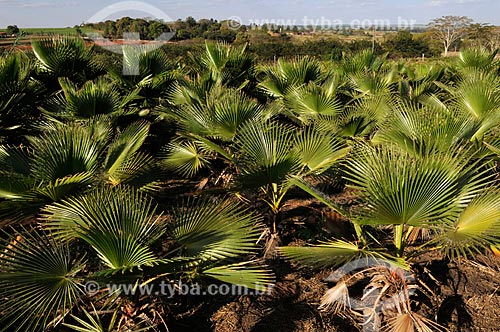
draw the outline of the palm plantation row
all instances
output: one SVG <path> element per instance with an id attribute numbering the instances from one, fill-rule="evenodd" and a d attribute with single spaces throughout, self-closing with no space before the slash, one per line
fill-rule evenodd
<path id="1" fill-rule="evenodd" d="M 107 63 L 80 39 L 62 37 L 34 43 L 33 54 L 12 52 L 0 59 L 0 225 L 3 230 L 0 258 L 1 331 L 69 330 L 82 331 L 140 331 L 169 325 L 153 313 L 160 306 L 168 307 L 170 300 L 151 297 L 147 313 L 125 316 L 122 309 L 139 299 L 106 291 L 103 286 L 112 282 L 137 284 L 161 282 L 227 282 L 261 290 L 271 287 L 276 280 L 267 260 L 277 254 L 307 267 L 334 268 L 358 258 L 379 258 L 412 272 L 413 260 L 430 249 L 440 250 L 451 259 L 474 258 L 474 254 L 496 249 L 500 233 L 500 193 L 497 164 L 500 153 L 500 82 L 495 55 L 482 50 L 468 50 L 452 61 L 428 63 L 393 62 L 367 51 L 357 54 L 346 54 L 339 62 L 320 62 L 310 57 L 278 61 L 274 64 L 258 64 L 243 48 L 208 42 L 204 51 L 180 63 L 173 63 L 162 49 L 124 48 L 124 63 L 139 63 L 139 75 L 123 76 L 121 64 Z M 350 222 L 353 231 L 307 247 L 287 246 L 279 239 L 286 200 L 300 192 L 312 196 Z M 409 292 L 403 306 L 383 314 L 387 328 L 398 331 L 443 329 L 411 309 Z M 384 270 L 371 271 L 369 289 L 379 288 L 382 294 L 370 307 L 375 311 L 383 299 L 412 286 L 384 275 Z M 321 307 L 338 312 L 349 309 L 347 298 L 354 281 L 348 279 L 339 281 L 322 299 Z M 358 196 L 356 205 L 337 204 L 330 195 L 347 184 Z M 85 294 L 83 285 L 90 280 L 100 282 L 104 289 L 95 295 Z M 184 183 L 180 197 L 169 195 L 172 183 Z M 365 323 L 378 324 L 374 315 L 364 309 Z"/>

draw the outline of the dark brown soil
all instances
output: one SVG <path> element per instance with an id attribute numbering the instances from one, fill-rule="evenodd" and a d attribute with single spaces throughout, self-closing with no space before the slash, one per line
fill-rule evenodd
<path id="1" fill-rule="evenodd" d="M 279 257 L 268 260 L 268 264 L 276 274 L 276 285 L 271 295 L 259 296 L 185 298 L 172 307 L 167 324 L 170 332 L 190 331 L 243 332 L 304 332 L 363 331 L 360 322 L 348 315 L 344 317 L 317 310 L 320 300 L 325 291 L 334 285 L 325 281 L 332 269 L 317 271 L 295 265 Z M 436 320 L 451 331 L 500 331 L 500 259 L 489 252 L 479 256 L 472 261 L 459 260 L 451 262 L 438 252 L 430 251 L 418 257 L 412 266 L 412 271 L 416 277 L 427 285 L 432 293 L 427 292 L 431 296 L 415 296 L 416 311 L 428 318 Z M 303 245 L 308 242 L 336 237 L 348 237 L 350 233 L 349 224 L 314 200 L 302 198 L 288 201 L 280 228 L 281 237 L 279 245 Z M 339 203 L 351 205 L 355 200 L 355 193 L 347 191 L 334 197 Z"/>

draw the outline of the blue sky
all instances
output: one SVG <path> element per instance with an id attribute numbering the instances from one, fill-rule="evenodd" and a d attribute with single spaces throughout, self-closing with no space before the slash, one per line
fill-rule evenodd
<path id="1" fill-rule="evenodd" d="M 214 18 L 220 20 L 238 16 L 245 23 L 266 20 L 287 20 L 301 24 L 305 17 L 309 20 L 328 23 L 328 20 L 349 24 L 354 20 L 358 21 L 369 20 L 388 20 L 395 25 L 398 21 L 398 17 L 408 21 L 415 20 L 417 24 L 426 24 L 430 19 L 446 15 L 465 15 L 471 17 L 477 22 L 484 22 L 500 25 L 500 1 L 496 0 L 342 0 L 293 0 L 289 1 L 237 0 L 185 0 L 181 1 L 163 0 L 147 0 L 142 2 L 155 7 L 172 19 L 184 18 L 190 16 L 197 18 Z M 0 0 L 0 28 L 14 23 L 20 27 L 59 27 L 72 26 L 87 21 L 108 6 L 120 2 L 115 0 L 89 0 L 85 1 L 67 0 Z M 124 16 L 141 17 L 156 16 L 136 10 L 126 10 L 110 15 L 109 18 L 116 18 Z"/>

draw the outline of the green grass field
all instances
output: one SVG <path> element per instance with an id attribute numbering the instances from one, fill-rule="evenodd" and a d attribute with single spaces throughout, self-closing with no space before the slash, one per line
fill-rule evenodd
<path id="1" fill-rule="evenodd" d="M 77 29 L 68 27 L 66 28 L 24 28 L 20 27 L 21 32 L 25 32 L 29 35 L 47 34 L 47 35 L 51 34 L 70 35 L 76 34 L 76 30 Z M 87 32 L 92 31 L 92 29 L 86 28 L 81 28 L 82 32 Z M 0 29 L 0 31 L 6 31 L 6 29 Z"/>
<path id="2" fill-rule="evenodd" d="M 77 33 L 75 28 L 71 28 L 20 28 L 20 31 L 26 33 L 26 35 L 21 37 L 21 39 L 17 41 L 21 45 L 25 45 L 30 44 L 33 40 L 38 39 L 45 38 L 46 36 L 59 35 L 76 35 Z M 16 38 L 0 38 L 0 47 L 4 47 L 12 45 L 16 40 Z M 86 28 L 81 28 L 82 32 L 85 33 L 93 31 L 92 29 Z M 7 30 L 5 29 L 0 29 L 0 32 Z"/>

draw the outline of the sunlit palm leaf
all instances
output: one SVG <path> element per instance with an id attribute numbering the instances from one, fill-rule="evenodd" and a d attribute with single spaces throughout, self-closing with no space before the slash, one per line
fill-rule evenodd
<path id="1" fill-rule="evenodd" d="M 428 152 L 416 157 L 393 146 L 376 149 L 367 147 L 361 148 L 358 153 L 352 155 L 347 164 L 347 177 L 360 192 L 362 198 L 366 203 L 358 209 L 359 216 L 357 220 L 362 223 L 375 224 L 405 224 L 420 227 L 440 221 L 456 214 L 463 204 L 467 204 L 490 179 L 482 172 L 476 172 L 473 166 L 468 165 L 467 157 L 453 151 L 446 154 L 439 154 Z"/>
<path id="2" fill-rule="evenodd" d="M 260 267 L 255 267 L 251 265 L 251 263 L 246 262 L 244 263 L 240 263 L 222 266 L 213 267 L 202 271 L 201 274 L 235 285 L 242 286 L 260 291 L 271 291 L 274 281 L 274 277 L 271 271 Z"/>
<path id="3" fill-rule="evenodd" d="M 206 137 L 215 137 L 227 141 L 231 141 L 239 131 L 244 123 L 253 120 L 260 120 L 262 116 L 262 108 L 254 101 L 249 99 L 239 92 L 225 88 L 218 88 L 210 93 L 203 101 L 190 103 L 183 105 L 171 111 L 180 124 L 184 132 L 190 134 L 194 134 Z"/>
<path id="4" fill-rule="evenodd" d="M 291 128 L 282 125 L 272 124 L 266 124 L 259 122 L 248 122 L 242 129 L 240 133 L 236 138 L 239 155 L 237 159 L 237 165 L 242 169 L 242 174 L 238 176 L 237 181 L 247 187 L 252 187 L 256 188 L 270 184 L 279 184 L 285 180 L 292 174 L 299 169 L 298 156 L 296 152 L 292 149 L 294 136 Z"/>
<path id="5" fill-rule="evenodd" d="M 83 313 L 85 314 L 85 319 L 72 315 L 71 316 L 76 322 L 78 325 L 63 323 L 62 325 L 69 328 L 73 331 L 82 332 L 138 332 L 151 330 L 151 327 L 140 327 L 143 322 L 137 324 L 133 324 L 133 326 L 128 322 L 122 325 L 118 317 L 119 310 L 115 310 L 109 320 L 109 324 L 105 325 L 103 324 L 103 320 L 100 319 L 101 312 L 96 309 L 92 303 L 92 313 L 88 312 L 87 310 L 83 309 Z"/>
<path id="6" fill-rule="evenodd" d="M 137 154 L 147 137 L 149 132 L 149 124 L 143 120 L 129 125 L 122 133 L 118 135 L 108 148 L 106 159 L 104 165 L 109 182 L 114 185 L 126 182 L 127 179 L 131 177 L 131 174 L 137 173 L 151 165 L 152 160 L 149 156 L 142 154 L 137 156 Z"/>
<path id="7" fill-rule="evenodd" d="M 364 252 L 364 250 L 354 243 L 338 240 L 330 242 L 324 244 L 306 247 L 280 247 L 279 249 L 280 253 L 289 258 L 300 263 L 320 268 L 338 266 L 360 257 L 367 255 L 370 252 Z"/>
<path id="8" fill-rule="evenodd" d="M 50 73 L 58 77 L 68 77 L 72 78 L 79 77 L 83 79 L 85 75 L 93 66 L 92 58 L 93 48 L 86 46 L 84 41 L 80 38 L 64 36 L 36 40 L 32 42 L 33 51 L 39 63 L 42 70 Z"/>
<path id="9" fill-rule="evenodd" d="M 310 118 L 314 118 L 320 115 L 325 115 L 329 116 L 338 115 L 342 109 L 342 105 L 334 91 L 330 91 L 325 87 L 310 85 L 294 88 L 286 95 L 285 104 L 300 116 L 300 118 L 306 120 Z"/>
<path id="10" fill-rule="evenodd" d="M 166 149 L 166 154 L 163 160 L 164 163 L 167 168 L 187 177 L 195 175 L 200 169 L 210 165 L 206 152 L 196 143 L 187 141 L 188 142 L 173 142 L 168 145 Z"/>
<path id="11" fill-rule="evenodd" d="M 460 51 L 457 61 L 457 67 L 466 74 L 468 70 L 473 69 L 480 70 L 485 72 L 489 72 L 495 69 L 499 62 L 495 60 L 498 51 L 490 52 L 483 48 L 472 48 L 470 49 L 465 49 Z"/>
<path id="12" fill-rule="evenodd" d="M 382 127 L 373 137 L 372 142 L 377 143 L 382 142 L 398 144 L 401 148 L 417 154 L 422 150 L 434 149 L 444 152 L 461 145 L 465 145 L 472 137 L 478 128 L 478 123 L 464 112 L 453 112 L 447 109 L 420 107 L 416 105 L 404 103 L 398 106 Z"/>
<path id="13" fill-rule="evenodd" d="M 214 106 L 214 122 L 213 126 L 215 130 L 211 135 L 220 137 L 227 140 L 233 139 L 244 123 L 248 121 L 259 119 L 261 118 L 262 112 L 260 107 L 256 102 L 244 97 L 242 94 L 236 93 L 230 93 L 222 97 Z"/>
<path id="14" fill-rule="evenodd" d="M 293 87 L 299 87 L 310 82 L 319 82 L 322 77 L 321 69 L 320 65 L 317 61 L 307 57 L 305 57 L 292 61 L 278 60 L 277 65 L 265 69 L 266 78 L 260 83 L 260 87 L 268 94 L 274 97 L 283 97 Z"/>
<path id="15" fill-rule="evenodd" d="M 59 82 L 62 88 L 62 92 L 50 100 L 42 110 L 50 116 L 63 119 L 87 119 L 100 114 L 108 114 L 113 115 L 120 114 L 124 106 L 136 97 L 137 91 L 132 91 L 128 96 L 121 96 L 118 91 L 115 85 L 101 78 L 94 81 L 87 81 L 82 87 L 78 87 L 66 78 L 59 78 Z"/>
<path id="16" fill-rule="evenodd" d="M 500 244 L 500 191 L 497 189 L 487 189 L 479 195 L 463 210 L 455 221 L 448 223 L 446 230 L 437 240 L 444 245 L 450 256 L 458 256 L 472 254 L 482 249 Z"/>
<path id="17" fill-rule="evenodd" d="M 174 225 L 172 229 L 172 234 L 177 241 L 182 245 L 185 250 L 185 256 L 197 256 L 204 259 L 216 260 L 234 257 L 247 254 L 256 250 L 255 244 L 261 232 L 259 224 L 260 220 L 257 216 L 240 207 L 235 203 L 224 200 L 217 203 L 204 200 L 199 202 L 190 202 L 183 207 L 174 211 Z"/>
<path id="18" fill-rule="evenodd" d="M 412 312 L 402 312 L 404 313 L 399 313 L 394 317 L 389 319 L 384 327 L 384 331 L 391 332 L 443 332 L 448 331 L 446 328 L 431 320 L 416 313 Z"/>
<path id="19" fill-rule="evenodd" d="M 156 208 L 148 197 L 127 187 L 102 188 L 79 198 L 68 198 L 59 203 L 55 203 L 43 209 L 42 216 L 45 228 L 53 232 L 54 236 L 66 240 L 74 238 L 81 238 L 92 246 L 106 265 L 111 269 L 120 270 L 130 269 L 140 266 L 153 264 L 156 258 L 148 245 L 162 235 L 163 229 L 156 214 Z"/>
<path id="20" fill-rule="evenodd" d="M 29 138 L 33 152 L 31 167 L 33 176 L 40 180 L 51 181 L 70 175 L 83 172 L 92 172 L 96 170 L 98 166 L 98 157 L 102 150 L 104 142 L 100 141 L 93 135 L 92 131 L 84 127 L 76 125 L 68 125 L 66 126 L 60 126 L 55 130 L 48 131 L 39 137 L 33 137 Z"/>
<path id="21" fill-rule="evenodd" d="M 37 231 L 24 231 L 0 240 L 2 250 L 0 256 L 0 290 L 2 294 L 2 301 L 0 301 L 0 310 L 2 314 L 0 331 L 42 331 L 52 319 L 58 317 L 57 322 L 76 304 L 78 299 L 83 293 L 79 283 L 78 273 L 83 267 L 81 262 L 74 262 L 68 247 L 57 243 L 46 235 Z"/>
<path id="22" fill-rule="evenodd" d="M 317 174 L 321 173 L 332 167 L 336 163 L 343 157 L 346 155 L 349 150 L 345 145 L 342 140 L 338 138 L 333 132 L 320 131 L 313 127 L 308 127 L 297 136 L 296 147 L 299 155 L 300 161 L 303 165 L 307 166 L 309 172 Z"/>

